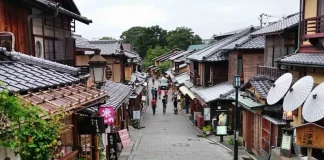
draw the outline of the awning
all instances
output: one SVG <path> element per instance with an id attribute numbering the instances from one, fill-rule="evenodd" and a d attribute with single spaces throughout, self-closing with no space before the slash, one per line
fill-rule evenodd
<path id="1" fill-rule="evenodd" d="M 192 99 L 196 98 L 194 94 L 185 86 L 182 86 L 178 89 L 180 90 L 182 94 L 186 95 L 186 94 Z"/>

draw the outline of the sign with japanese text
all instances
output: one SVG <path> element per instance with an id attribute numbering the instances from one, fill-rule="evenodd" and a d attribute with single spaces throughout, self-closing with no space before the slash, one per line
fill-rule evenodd
<path id="1" fill-rule="evenodd" d="M 123 130 L 118 131 L 118 133 L 120 137 L 120 139 L 122 143 L 122 145 L 124 148 L 130 146 L 131 144 L 131 142 L 127 129 L 123 129 Z"/>
<path id="2" fill-rule="evenodd" d="M 215 113 L 216 118 L 216 122 L 218 122 L 214 125 L 216 125 L 216 135 L 220 136 L 221 135 L 227 135 L 227 126 L 228 128 L 227 121 L 227 110 L 216 110 L 216 115 Z"/>
<path id="3" fill-rule="evenodd" d="M 140 111 L 133 111 L 133 119 L 135 120 L 139 120 L 140 118 Z"/>
<path id="4" fill-rule="evenodd" d="M 296 127 L 296 144 L 299 146 L 304 147 L 317 148 L 321 149 L 324 148 L 324 140 L 323 142 L 324 136 L 324 127 L 319 126 L 312 123 L 308 123 L 310 124 L 305 124 L 302 126 Z"/>
<path id="5" fill-rule="evenodd" d="M 132 71 L 132 67 L 125 67 L 125 79 L 126 81 L 130 81 L 131 79 Z"/>
<path id="6" fill-rule="evenodd" d="M 83 134 L 101 133 L 105 133 L 104 117 L 84 117 L 79 119 L 81 120 L 78 122 L 78 126 L 81 126 L 79 127 L 78 128 L 78 133 Z"/>
<path id="7" fill-rule="evenodd" d="M 99 109 L 100 117 L 101 115 L 104 119 L 104 124 L 113 124 L 114 122 L 114 107 L 112 106 L 101 106 Z"/>
<path id="8" fill-rule="evenodd" d="M 117 133 L 108 133 L 108 146 L 107 150 L 108 154 L 108 159 L 111 160 L 117 160 Z"/>
<path id="9" fill-rule="evenodd" d="M 210 115 L 210 108 L 204 108 L 204 120 L 206 121 L 210 121 L 211 120 Z"/>

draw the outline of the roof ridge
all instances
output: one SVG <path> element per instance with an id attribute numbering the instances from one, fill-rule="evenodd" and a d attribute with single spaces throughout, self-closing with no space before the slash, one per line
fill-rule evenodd
<path id="1" fill-rule="evenodd" d="M 2 47 L 0 47 L 0 52 L 3 52 L 6 56 L 11 57 L 13 61 L 19 61 L 27 64 L 36 65 L 43 68 L 50 69 L 57 71 L 74 75 L 78 75 L 79 69 L 77 68 L 62 64 L 40 58 L 35 57 L 18 52 L 12 51 L 7 51 L 6 48 Z"/>

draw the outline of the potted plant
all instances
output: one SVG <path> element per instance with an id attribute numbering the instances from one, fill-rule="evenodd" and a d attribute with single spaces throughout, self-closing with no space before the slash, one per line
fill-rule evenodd
<path id="1" fill-rule="evenodd" d="M 210 125 L 207 125 L 203 127 L 203 131 L 208 135 L 212 133 L 211 132 L 213 129 L 214 128 Z"/>

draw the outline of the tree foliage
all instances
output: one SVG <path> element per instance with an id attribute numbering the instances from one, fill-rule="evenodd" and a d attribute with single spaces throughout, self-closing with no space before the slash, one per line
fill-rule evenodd
<path id="1" fill-rule="evenodd" d="M 13 150 L 15 154 L 20 156 L 22 160 L 46 160 L 50 158 L 53 154 L 57 146 L 57 140 L 63 129 L 63 125 L 60 120 L 65 116 L 62 114 L 49 115 L 47 112 L 40 110 L 38 106 L 33 106 L 29 104 L 21 102 L 19 98 L 15 96 L 9 96 L 8 91 L 4 90 L 0 92 L 0 114 L 2 114 L 1 120 L 2 118 L 7 124 L 11 124 L 7 127 L 3 126 L 0 127 L 0 146 L 9 147 Z M 45 119 L 42 117 L 48 117 Z"/>
<path id="2" fill-rule="evenodd" d="M 195 34 L 194 33 L 191 28 L 183 27 L 177 27 L 176 29 L 168 32 L 167 37 L 168 48 L 179 48 L 185 50 L 189 47 L 189 45 L 197 44 L 201 44 L 202 42 L 202 40 L 199 35 Z"/>
<path id="3" fill-rule="evenodd" d="M 115 38 L 107 36 L 105 36 L 99 39 L 100 40 L 115 40 Z"/>
<path id="4" fill-rule="evenodd" d="M 171 62 L 169 61 L 164 61 L 166 62 L 161 62 L 159 66 L 158 67 L 159 71 L 161 72 L 159 73 L 165 74 L 165 73 L 171 66 Z"/>
<path id="5" fill-rule="evenodd" d="M 157 46 L 154 48 L 150 47 L 147 51 L 147 52 L 142 65 L 145 70 L 150 66 L 154 64 L 154 61 L 152 59 L 164 54 L 168 52 L 169 50 L 165 47 Z"/>
<path id="6" fill-rule="evenodd" d="M 157 26 L 147 27 L 133 27 L 126 31 L 124 31 L 120 37 L 124 43 L 131 43 L 134 48 L 134 49 L 141 57 L 145 57 L 146 51 L 151 47 L 153 48 L 158 45 L 162 46 L 166 46 L 166 39 L 167 31 L 156 25 Z"/>

